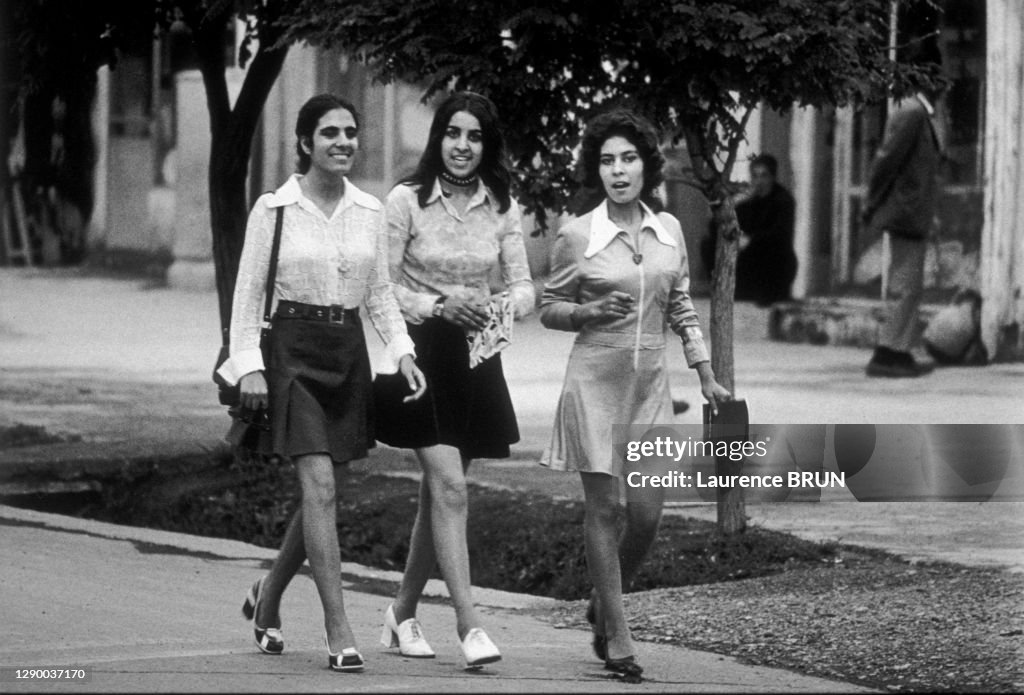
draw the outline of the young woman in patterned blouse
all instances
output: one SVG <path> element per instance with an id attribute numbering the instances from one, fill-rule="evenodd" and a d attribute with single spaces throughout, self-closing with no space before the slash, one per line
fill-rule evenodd
<path id="1" fill-rule="evenodd" d="M 282 593 L 307 556 L 325 613 L 325 639 L 332 670 L 361 671 L 364 665 L 343 605 L 340 555 L 336 524 L 336 475 L 349 460 L 364 458 L 374 442 L 370 416 L 371 372 L 358 309 L 365 299 L 371 321 L 386 344 L 386 358 L 396 365 L 409 384 L 410 398 L 418 398 L 425 390 L 424 377 L 414 363 L 414 352 L 389 281 L 381 202 L 356 188 L 346 177 L 358 148 L 358 115 L 350 103 L 326 93 L 312 98 L 299 111 L 296 128 L 299 171 L 274 193 L 262 195 L 251 210 L 237 278 L 230 331 L 230 357 L 220 370 L 228 382 L 239 383 L 243 408 L 269 408 L 271 427 L 263 441 L 264 453 L 294 462 L 302 490 L 301 506 L 290 520 L 278 558 L 269 573 L 253 584 L 242 610 L 253 621 L 257 646 L 265 653 L 280 654 L 284 648 L 279 610 Z M 276 309 L 272 322 L 270 364 L 264 364 L 259 344 L 266 283 L 276 216 L 283 207 L 283 221 L 274 294 Z"/>
<path id="2" fill-rule="evenodd" d="M 536 302 L 522 235 L 519 207 L 509 194 L 510 175 L 504 164 L 504 148 L 494 104 L 481 95 L 465 92 L 452 94 L 437 108 L 417 171 L 390 191 L 385 206 L 390 246 L 391 278 L 429 386 L 426 397 L 412 404 L 378 402 L 377 437 L 386 444 L 415 450 L 424 474 L 404 577 L 395 600 L 385 613 L 383 642 L 414 658 L 435 656 L 415 618 L 418 601 L 435 563 L 439 564 L 456 611 L 458 636 L 468 669 L 501 659 L 500 652 L 483 630 L 472 600 L 466 534 L 467 512 L 466 470 L 473 458 L 504 458 L 510 455 L 509 445 L 520 437 L 498 354 L 471 369 L 466 332 L 483 328 L 489 317 L 487 306 L 497 292 L 508 291 L 517 317 L 531 312 Z"/>

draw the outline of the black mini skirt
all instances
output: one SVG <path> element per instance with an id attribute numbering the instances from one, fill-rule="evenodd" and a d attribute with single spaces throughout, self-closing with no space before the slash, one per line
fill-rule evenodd
<path id="1" fill-rule="evenodd" d="M 316 320 L 291 318 L 277 314 L 271 323 L 269 359 L 266 371 L 268 385 L 270 430 L 260 440 L 261 453 L 290 459 L 307 454 L 327 454 L 336 464 L 364 458 L 375 443 L 372 426 L 372 372 L 361 322 L 357 317 L 342 324 Z"/>
<path id="2" fill-rule="evenodd" d="M 510 454 L 509 444 L 519 442 L 519 433 L 511 400 L 503 372 L 500 354 L 489 358 L 472 370 L 469 366 L 469 349 L 464 329 L 439 318 L 431 318 L 418 325 L 407 323 L 407 330 L 416 347 L 418 365 L 425 375 L 428 387 L 426 393 L 417 401 L 402 403 L 399 398 L 381 398 L 377 404 L 374 427 L 378 441 L 398 448 L 421 448 L 442 444 L 458 448 L 462 456 L 468 458 L 507 458 Z"/>

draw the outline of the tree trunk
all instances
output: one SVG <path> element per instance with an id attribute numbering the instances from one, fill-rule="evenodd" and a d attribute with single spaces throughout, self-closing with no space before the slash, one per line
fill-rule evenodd
<path id="1" fill-rule="evenodd" d="M 212 135 L 211 152 L 209 168 L 209 193 L 212 233 L 212 242 L 221 329 L 229 328 L 235 281 L 244 240 L 248 211 L 246 184 L 249 154 L 247 147 L 244 153 L 233 151 L 229 134 L 219 133 L 215 130 Z"/>
<path id="2" fill-rule="evenodd" d="M 1021 238 L 1021 221 L 1024 217 L 1024 167 L 1020 154 L 1024 146 L 1024 63 L 1020 48 L 1024 35 L 1024 13 L 1018 0 L 994 0 L 987 5 L 987 63 L 985 146 L 985 210 L 980 253 L 980 270 L 982 303 L 982 337 L 994 361 L 1024 361 L 1024 243 Z"/>
<path id="3" fill-rule="evenodd" d="M 725 186 L 719 186 L 712 198 L 721 202 L 713 208 L 714 232 L 717 236 L 711 298 L 710 335 L 712 349 L 711 362 L 717 381 L 735 395 L 733 340 L 733 314 L 739 229 L 733 202 Z M 743 489 L 738 487 L 717 488 L 717 523 L 719 531 L 727 535 L 743 531 L 746 525 L 745 503 Z M 740 473 L 742 461 L 732 461 L 727 457 L 717 457 L 716 462 L 716 475 L 735 475 Z"/>
<path id="4" fill-rule="evenodd" d="M 221 330 L 225 331 L 230 325 L 234 287 L 244 239 L 249 207 L 246 184 L 253 137 L 268 95 L 282 68 L 288 48 L 267 49 L 275 44 L 277 36 L 268 29 L 262 30 L 258 49 L 252 59 L 233 109 L 230 103 L 225 72 L 226 68 L 219 21 L 207 21 L 195 35 L 210 117 L 211 143 L 208 177 L 213 253 Z"/>

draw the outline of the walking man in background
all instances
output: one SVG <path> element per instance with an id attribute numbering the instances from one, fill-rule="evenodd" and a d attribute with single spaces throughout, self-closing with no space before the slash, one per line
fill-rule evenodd
<path id="1" fill-rule="evenodd" d="M 929 95 L 919 93 L 899 101 L 889 115 L 882 144 L 876 154 L 870 171 L 864 216 L 865 226 L 862 250 L 867 248 L 883 234 L 888 234 L 890 250 L 886 309 L 874 353 L 866 368 L 867 375 L 873 377 L 916 377 L 931 371 L 931 367 L 917 363 L 909 351 L 918 331 L 918 310 L 922 298 L 926 244 L 935 213 L 939 189 L 938 177 L 941 160 L 941 147 L 935 122 L 935 111 L 932 100 L 938 96 L 937 92 Z"/>

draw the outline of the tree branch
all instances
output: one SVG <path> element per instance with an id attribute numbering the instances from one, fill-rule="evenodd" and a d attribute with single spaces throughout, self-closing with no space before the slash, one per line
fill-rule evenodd
<path id="1" fill-rule="evenodd" d="M 754 110 L 752 107 L 748 107 L 745 112 L 739 120 L 737 129 L 734 135 L 728 138 L 728 153 L 726 161 L 722 171 L 723 177 L 726 182 L 730 180 L 737 156 L 738 156 L 739 146 L 745 139 L 745 131 L 750 118 Z"/>
<path id="2" fill-rule="evenodd" d="M 211 13 L 219 5 L 215 5 L 196 22 L 196 14 L 190 15 L 193 42 L 199 56 L 200 70 L 202 74 L 210 121 L 211 132 L 216 132 L 225 126 L 230 116 L 230 103 L 225 72 L 226 66 L 223 50 L 223 39 L 225 23 L 231 14 L 223 14 L 217 22 Z"/>
<path id="3" fill-rule="evenodd" d="M 260 29 L 259 47 L 253 57 L 232 111 L 232 127 L 235 132 L 252 134 L 271 90 L 282 68 L 288 52 L 288 46 L 275 47 L 276 41 L 270 37 L 264 38 L 264 30 L 266 26 L 265 22 Z"/>

